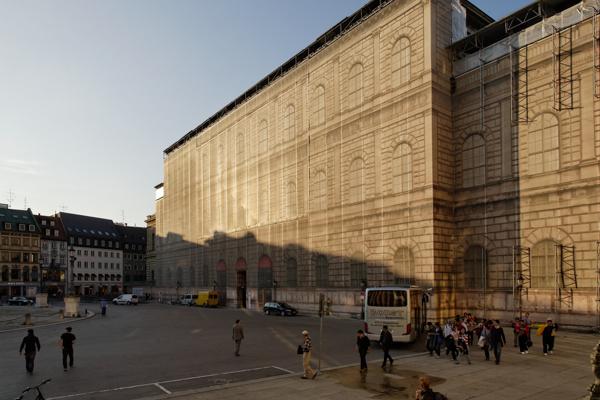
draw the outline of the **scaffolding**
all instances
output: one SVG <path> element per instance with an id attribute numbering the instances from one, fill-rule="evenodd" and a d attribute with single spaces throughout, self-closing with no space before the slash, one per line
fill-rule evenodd
<path id="1" fill-rule="evenodd" d="M 596 251 L 597 255 L 596 260 L 596 329 L 600 331 L 600 241 L 597 241 L 596 244 L 597 246 Z"/>
<path id="2" fill-rule="evenodd" d="M 516 315 L 517 311 L 520 319 L 523 313 L 523 295 L 527 295 L 528 290 L 531 286 L 531 256 L 529 247 L 515 246 L 513 248 L 513 315 Z"/>
<path id="3" fill-rule="evenodd" d="M 517 124 L 520 122 L 528 122 L 528 46 L 525 46 L 519 49 L 511 47 L 509 54 L 511 69 L 511 117 L 513 124 Z"/>
<path id="4" fill-rule="evenodd" d="M 573 108 L 573 79 L 572 56 L 572 27 L 570 26 L 563 29 L 559 29 L 555 28 L 555 32 L 553 36 L 553 53 L 554 109 L 560 111 Z"/>
<path id="5" fill-rule="evenodd" d="M 556 292 L 555 300 L 556 302 L 556 311 L 558 311 L 564 307 L 571 311 L 573 307 L 573 289 L 577 288 L 577 279 L 575 261 L 575 246 L 566 246 L 558 243 L 555 247 L 555 255 L 556 267 L 555 271 L 556 285 L 555 284 Z"/>
<path id="6" fill-rule="evenodd" d="M 600 21 L 597 19 L 600 17 L 599 10 L 595 10 L 595 14 L 592 19 L 593 23 L 593 55 L 594 73 L 593 77 L 594 85 L 593 90 L 595 98 L 600 98 Z"/>

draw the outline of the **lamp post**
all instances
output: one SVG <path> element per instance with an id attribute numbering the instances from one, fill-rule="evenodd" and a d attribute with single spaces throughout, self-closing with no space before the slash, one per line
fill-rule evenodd
<path id="1" fill-rule="evenodd" d="M 75 256 L 76 252 L 72 244 L 68 250 L 70 266 L 70 270 L 67 271 L 66 282 L 66 292 L 68 296 L 73 296 L 72 287 L 73 272 L 75 259 L 77 258 Z"/>
<path id="2" fill-rule="evenodd" d="M 517 279 L 518 301 L 519 317 L 521 320 L 522 316 L 522 291 L 524 282 L 523 277 L 520 273 Z"/>
<path id="3" fill-rule="evenodd" d="M 276 292 L 278 285 L 278 284 L 277 280 L 274 280 L 273 283 L 273 301 L 276 301 L 277 300 L 276 296 Z"/>

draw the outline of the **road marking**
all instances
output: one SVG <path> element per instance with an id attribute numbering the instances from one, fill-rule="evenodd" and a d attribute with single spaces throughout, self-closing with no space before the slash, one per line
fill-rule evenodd
<path id="1" fill-rule="evenodd" d="M 172 394 L 172 392 L 171 392 L 162 386 L 158 383 L 154 383 L 154 387 L 155 386 L 166 393 L 167 394 Z"/>
<path id="2" fill-rule="evenodd" d="M 46 400 L 55 400 L 86 396 L 94 394 L 105 393 L 116 391 L 120 391 L 144 387 L 153 386 L 169 394 L 172 394 L 162 386 L 164 384 L 187 381 L 197 379 L 214 377 L 216 376 L 229 375 L 239 373 L 256 371 L 274 368 L 283 371 L 291 373 L 293 372 L 274 366 L 267 366 L 265 367 L 261 367 L 238 370 L 204 375 L 183 378 L 149 383 L 113 388 L 81 393 L 52 397 L 51 397 Z"/>
<path id="3" fill-rule="evenodd" d="M 297 345 L 292 342 L 291 340 L 286 337 L 273 327 L 269 327 L 269 329 L 274 337 L 287 347 L 289 349 L 294 351 L 297 349 Z"/>
<path id="4" fill-rule="evenodd" d="M 191 334 L 196 334 L 201 332 L 203 330 L 201 329 L 195 329 L 191 331 Z"/>
<path id="5" fill-rule="evenodd" d="M 290 374 L 294 374 L 296 373 L 292 371 L 281 367 L 275 366 L 271 366 L 271 367 L 282 371 Z"/>
<path id="6" fill-rule="evenodd" d="M 139 329 L 136 328 L 131 331 L 126 335 L 125 336 L 126 338 L 130 338 L 136 335 L 139 330 Z"/>

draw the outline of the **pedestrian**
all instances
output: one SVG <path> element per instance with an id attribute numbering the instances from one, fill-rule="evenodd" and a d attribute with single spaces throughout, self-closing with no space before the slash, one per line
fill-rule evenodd
<path id="1" fill-rule="evenodd" d="M 434 349 L 435 333 L 435 329 L 432 323 L 433 322 L 427 322 L 426 327 L 425 325 L 424 331 L 426 335 L 426 348 L 430 355 L 431 356 L 433 356 Z"/>
<path id="2" fill-rule="evenodd" d="M 446 355 L 447 357 L 450 353 L 453 347 L 452 342 L 452 334 L 453 328 L 452 321 L 448 320 L 445 325 L 443 329 L 443 335 L 445 342 L 446 351 Z"/>
<path id="3" fill-rule="evenodd" d="M 380 336 L 380 340 L 379 342 L 384 354 L 384 357 L 382 367 L 385 369 L 388 358 L 391 366 L 392 366 L 394 361 L 389 353 L 391 347 L 393 343 L 393 338 L 391 333 L 386 325 L 384 325 L 381 332 Z"/>
<path id="4" fill-rule="evenodd" d="M 541 335 L 539 329 L 537 334 L 542 336 L 543 350 L 544 356 L 548 356 L 548 353 L 553 354 L 553 350 L 555 341 L 555 333 L 558 328 L 558 325 L 553 323 L 552 319 L 548 319 L 545 325 L 541 326 Z"/>
<path id="5" fill-rule="evenodd" d="M 415 400 L 449 400 L 446 396 L 438 392 L 436 392 L 431 388 L 429 379 L 423 376 L 419 378 L 419 383 L 416 389 Z"/>
<path id="6" fill-rule="evenodd" d="M 520 353 L 523 354 L 527 354 L 529 346 L 528 347 L 529 341 L 529 327 L 523 322 L 525 321 L 521 321 L 519 328 L 519 335 L 518 340 Z"/>
<path id="7" fill-rule="evenodd" d="M 240 356 L 240 354 L 239 354 L 241 342 L 244 338 L 244 331 L 239 319 L 238 318 L 233 326 L 232 333 L 232 339 L 234 342 L 234 352 L 235 356 Z"/>
<path id="8" fill-rule="evenodd" d="M 479 337 L 478 344 L 484 352 L 486 361 L 490 361 L 490 352 L 489 354 L 490 346 L 491 323 L 491 321 L 485 321 L 482 327 L 481 333 Z"/>
<path id="9" fill-rule="evenodd" d="M 513 322 L 512 321 L 513 335 L 514 343 L 514 347 L 518 347 L 518 339 L 519 335 L 520 323 L 519 318 L 515 318 Z"/>
<path id="10" fill-rule="evenodd" d="M 490 337 L 490 344 L 494 354 L 495 358 L 495 364 L 499 365 L 500 361 L 502 348 L 506 343 L 505 335 L 503 329 L 500 325 L 499 320 L 495 320 L 495 323 L 491 330 Z"/>
<path id="11" fill-rule="evenodd" d="M 20 356 L 25 348 L 25 353 L 26 369 L 30 374 L 33 373 L 35 356 L 36 356 L 36 352 L 40 351 L 41 346 L 38 338 L 34 334 L 33 329 L 28 329 L 28 334 L 24 337 L 20 346 L 19 352 Z"/>
<path id="12" fill-rule="evenodd" d="M 74 363 L 73 343 L 76 339 L 75 335 L 71 333 L 72 331 L 72 327 L 67 327 L 66 332 L 61 335 L 62 359 L 64 371 L 67 371 L 67 358 L 69 358 L 69 367 L 72 368 Z"/>
<path id="13" fill-rule="evenodd" d="M 441 347 L 444 341 L 443 330 L 439 322 L 436 322 L 434 326 L 435 337 L 434 342 L 434 350 L 436 354 L 436 358 L 440 359 Z"/>
<path id="14" fill-rule="evenodd" d="M 101 303 L 101 315 L 104 316 L 106 315 L 107 307 L 107 303 L 105 299 L 102 299 L 100 305 Z"/>
<path id="15" fill-rule="evenodd" d="M 369 350 L 370 346 L 370 341 L 363 331 L 359 329 L 357 332 L 357 350 L 360 356 L 360 372 L 366 372 L 368 368 L 367 365 L 366 356 Z"/>
<path id="16" fill-rule="evenodd" d="M 303 350 L 303 369 L 304 373 L 301 379 L 310 379 L 308 378 L 314 379 L 318 373 L 312 369 L 310 364 L 311 358 L 312 346 L 312 342 L 308 331 L 304 330 L 302 333 L 303 337 L 302 352 Z"/>

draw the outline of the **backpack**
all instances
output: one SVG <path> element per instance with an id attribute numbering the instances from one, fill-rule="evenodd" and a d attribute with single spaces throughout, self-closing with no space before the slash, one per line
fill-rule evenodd
<path id="1" fill-rule="evenodd" d="M 438 392 L 434 392 L 434 400 L 448 400 L 448 398 L 444 395 L 443 394 Z"/>

